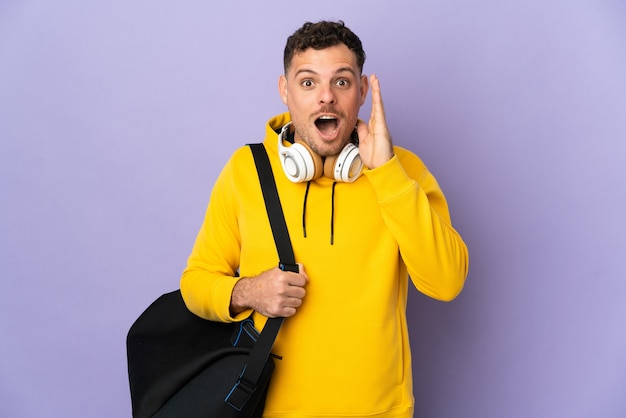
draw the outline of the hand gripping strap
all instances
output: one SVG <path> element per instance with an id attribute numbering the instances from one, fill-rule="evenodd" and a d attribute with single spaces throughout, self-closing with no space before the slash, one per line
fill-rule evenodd
<path id="1" fill-rule="evenodd" d="M 297 270 L 292 246 L 275 182 L 268 155 L 263 144 L 250 144 L 261 185 L 261 187 L 281 266 L 286 266 L 285 270 Z M 266 323 L 250 354 L 248 362 L 234 387 L 225 399 L 227 403 L 237 410 L 241 410 L 256 389 L 257 385 L 270 354 L 271 350 L 284 318 L 269 318 Z"/>

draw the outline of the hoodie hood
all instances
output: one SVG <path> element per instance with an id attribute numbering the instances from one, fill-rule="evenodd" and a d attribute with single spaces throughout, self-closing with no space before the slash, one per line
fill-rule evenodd
<path id="1" fill-rule="evenodd" d="M 264 144 L 269 153 L 278 153 L 277 136 L 284 125 L 291 122 L 291 117 L 289 112 L 285 112 L 272 118 L 267 122 L 266 126 L 265 139 Z"/>

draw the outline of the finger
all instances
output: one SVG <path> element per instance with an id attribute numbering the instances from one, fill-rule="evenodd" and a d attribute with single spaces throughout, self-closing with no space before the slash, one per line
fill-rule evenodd
<path id="1" fill-rule="evenodd" d="M 286 318 L 294 316 L 296 313 L 296 309 L 294 308 L 289 307 L 285 307 L 280 315 L 275 315 L 277 316 Z"/>
<path id="2" fill-rule="evenodd" d="M 307 284 L 307 279 L 301 276 L 293 276 L 292 278 L 291 276 L 287 282 L 288 287 L 288 291 L 293 288 L 299 289 L 303 289 Z"/>
<path id="3" fill-rule="evenodd" d="M 289 298 L 285 303 L 284 307 L 287 308 L 299 308 L 301 305 L 302 307 L 303 300 L 299 298 Z"/>
<path id="4" fill-rule="evenodd" d="M 359 137 L 359 140 L 366 137 L 368 133 L 368 123 L 360 119 L 359 119 L 356 126 L 357 133 Z"/>
<path id="5" fill-rule="evenodd" d="M 301 307 L 303 303 L 303 299 L 294 298 L 291 298 L 287 299 L 282 307 L 280 316 L 287 317 L 295 315 L 297 311 L 297 309 Z"/>
<path id="6" fill-rule="evenodd" d="M 279 279 L 281 283 L 287 286 L 293 286 L 304 287 L 308 282 L 308 277 L 305 272 L 301 270 L 302 271 L 298 273 L 286 271 L 281 271 L 280 274 Z"/>
<path id="7" fill-rule="evenodd" d="M 379 79 L 374 73 L 370 77 L 370 82 L 372 94 L 372 114 L 371 119 L 377 120 L 376 119 L 384 121 L 385 114 L 384 113 L 384 106 L 382 98 L 381 88 Z"/>
<path id="8" fill-rule="evenodd" d="M 306 291 L 304 287 L 295 286 L 291 286 L 285 293 L 285 297 L 288 299 L 302 299 L 306 296 Z"/>
<path id="9" fill-rule="evenodd" d="M 275 310 L 273 309 L 268 312 L 268 317 L 289 317 L 295 315 L 297 310 L 302 304 L 302 300 L 297 299 L 293 298 L 289 298 L 281 302 L 280 306 L 277 306 Z"/>
<path id="10" fill-rule="evenodd" d="M 299 267 L 299 272 L 298 274 L 304 278 L 307 283 L 308 283 L 309 279 L 304 267 L 304 265 L 300 263 L 296 263 Z"/>

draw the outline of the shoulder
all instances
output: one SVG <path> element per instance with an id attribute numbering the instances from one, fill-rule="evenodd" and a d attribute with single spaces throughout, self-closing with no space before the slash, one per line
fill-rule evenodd
<path id="1" fill-rule="evenodd" d="M 253 159 L 251 149 L 247 144 L 236 149 L 231 155 L 224 168 L 224 172 L 228 172 L 244 174 L 246 173 L 241 173 L 241 170 L 244 169 L 249 168 L 252 163 L 253 165 Z"/>
<path id="2" fill-rule="evenodd" d="M 394 146 L 394 152 L 400 163 L 410 177 L 417 179 L 421 177 L 428 171 L 427 167 L 420 157 L 411 151 L 399 146 Z"/>
<path id="3" fill-rule="evenodd" d="M 241 146 L 234 151 L 223 167 L 214 186 L 214 193 L 218 190 L 223 194 L 229 195 L 232 194 L 237 194 L 237 190 L 243 182 L 247 182 L 251 177 L 255 179 L 256 175 L 250 176 L 250 173 L 255 174 L 255 169 L 251 151 L 248 146 Z"/>

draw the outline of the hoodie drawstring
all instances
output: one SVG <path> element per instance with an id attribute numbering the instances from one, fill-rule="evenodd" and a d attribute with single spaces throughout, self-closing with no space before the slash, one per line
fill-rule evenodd
<path id="1" fill-rule="evenodd" d="M 332 183 L 331 196 L 331 208 L 330 231 L 330 245 L 334 245 L 334 222 L 335 200 L 335 188 L 337 183 L 336 181 Z M 306 213 L 308 197 L 311 182 L 308 180 L 307 185 L 305 192 L 302 213 L 302 219 L 303 235 L 305 239 L 307 237 L 306 228 Z"/>
<path id="2" fill-rule="evenodd" d="M 335 196 L 335 187 L 337 183 L 338 182 L 333 182 L 332 188 L 331 201 L 331 223 L 330 228 L 331 232 L 330 239 L 330 245 L 334 245 L 334 216 Z"/>
<path id="3" fill-rule="evenodd" d="M 305 239 L 307 237 L 306 230 L 306 211 L 308 195 L 310 187 L 311 182 L 309 180 L 307 183 L 304 199 L 302 214 L 302 217 L 303 235 Z"/>

